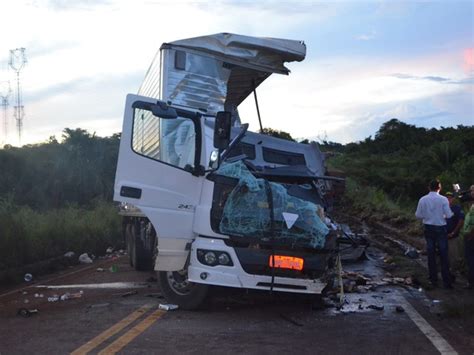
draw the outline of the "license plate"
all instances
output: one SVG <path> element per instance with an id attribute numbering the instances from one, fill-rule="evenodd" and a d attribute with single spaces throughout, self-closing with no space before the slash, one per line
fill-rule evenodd
<path id="1" fill-rule="evenodd" d="M 269 258 L 269 266 L 275 268 L 289 269 L 296 270 L 303 270 L 304 260 L 303 258 L 294 257 L 290 256 L 274 255 L 276 256 L 271 255 Z"/>

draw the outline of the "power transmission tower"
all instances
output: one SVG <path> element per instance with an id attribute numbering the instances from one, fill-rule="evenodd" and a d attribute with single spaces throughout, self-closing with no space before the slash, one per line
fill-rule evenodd
<path id="1" fill-rule="evenodd" d="M 21 139 L 23 123 L 24 113 L 24 107 L 22 103 L 22 96 L 20 82 L 20 72 L 26 63 L 27 63 L 25 51 L 25 48 L 17 48 L 10 51 L 10 58 L 9 65 L 16 73 L 17 81 L 16 102 L 16 106 L 14 106 L 16 123 L 18 132 L 19 143 L 21 146 Z"/>
<path id="2" fill-rule="evenodd" d="M 4 139 L 4 143 L 6 143 L 8 138 L 8 112 L 9 98 L 11 95 L 12 90 L 10 84 L 9 80 L 4 82 L 0 82 L 0 102 L 3 109 L 3 127 Z"/>

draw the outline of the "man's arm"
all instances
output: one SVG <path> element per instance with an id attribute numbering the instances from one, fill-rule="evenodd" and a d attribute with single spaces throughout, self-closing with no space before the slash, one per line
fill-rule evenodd
<path id="1" fill-rule="evenodd" d="M 448 234 L 448 238 L 452 238 L 458 235 L 460 231 L 463 226 L 464 222 L 464 218 L 460 218 L 457 224 L 452 232 Z"/>
<path id="2" fill-rule="evenodd" d="M 415 214 L 416 218 L 418 219 L 422 219 L 424 218 L 423 209 L 424 211 L 423 206 L 421 198 L 418 203 L 417 208 Z"/>
<path id="3" fill-rule="evenodd" d="M 443 212 L 445 216 L 446 219 L 451 218 L 453 215 L 453 211 L 452 213 L 451 209 L 449 205 L 449 202 L 447 198 L 444 198 L 443 201 L 443 205 L 442 203 L 443 208 Z"/>

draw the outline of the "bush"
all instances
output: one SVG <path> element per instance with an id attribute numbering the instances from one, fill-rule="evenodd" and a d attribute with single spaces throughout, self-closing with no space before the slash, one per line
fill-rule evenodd
<path id="1" fill-rule="evenodd" d="M 96 254 L 104 253 L 108 246 L 117 246 L 121 241 L 121 219 L 112 203 L 100 201 L 88 209 L 71 206 L 66 208 L 44 211 L 36 211 L 28 207 L 14 205 L 10 199 L 2 199 L 0 203 L 0 271 L 32 263 L 59 256 L 69 251 L 73 251 L 77 254 L 86 252 Z"/>

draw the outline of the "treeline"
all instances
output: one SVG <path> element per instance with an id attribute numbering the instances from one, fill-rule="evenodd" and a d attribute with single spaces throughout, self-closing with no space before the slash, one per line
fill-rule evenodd
<path id="1" fill-rule="evenodd" d="M 351 143 L 344 146 L 328 142 L 322 148 L 336 153 L 331 163 L 335 166 L 344 170 L 345 174 L 365 186 L 371 186 L 379 189 L 401 204 L 407 203 L 411 204 L 427 191 L 428 181 L 434 178 L 439 178 L 444 186 L 443 191 L 452 190 L 452 184 L 459 183 L 462 188 L 467 188 L 474 183 L 474 126 L 458 126 L 454 128 L 427 129 L 404 123 L 396 119 L 391 119 L 383 124 L 373 138 L 369 137 L 363 141 L 355 143 Z"/>
<path id="2" fill-rule="evenodd" d="M 67 128 L 63 132 L 61 143 L 54 136 L 46 143 L 24 146 L 20 148 L 6 146 L 0 150 L 0 198 L 7 199 L 17 205 L 28 206 L 36 210 L 55 209 L 71 205 L 86 206 L 97 200 L 112 201 L 113 187 L 119 144 L 119 134 L 104 138 L 96 136 L 82 129 L 71 129 Z"/>

